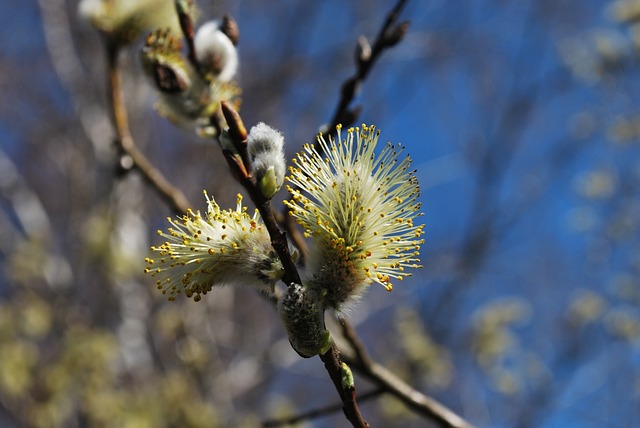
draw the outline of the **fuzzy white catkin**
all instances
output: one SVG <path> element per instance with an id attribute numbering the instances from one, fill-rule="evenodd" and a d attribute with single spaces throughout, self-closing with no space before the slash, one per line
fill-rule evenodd
<path id="1" fill-rule="evenodd" d="M 286 168 L 286 163 L 284 155 L 284 138 L 282 134 L 265 123 L 261 122 L 251 128 L 247 138 L 248 151 L 251 156 L 254 171 L 259 183 L 271 167 L 273 170 L 273 177 L 275 182 L 273 183 L 274 193 L 283 185 Z"/>
<path id="2" fill-rule="evenodd" d="M 214 74 L 219 81 L 228 82 L 235 76 L 238 66 L 238 56 L 236 48 L 231 41 L 220 29 L 220 21 L 209 21 L 201 26 L 198 30 L 195 36 L 194 42 L 196 57 L 201 65 Z"/>

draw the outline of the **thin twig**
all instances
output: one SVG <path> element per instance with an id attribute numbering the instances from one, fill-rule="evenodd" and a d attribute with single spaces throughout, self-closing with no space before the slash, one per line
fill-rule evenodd
<path id="1" fill-rule="evenodd" d="M 350 323 L 346 320 L 341 320 L 344 336 L 351 346 L 353 353 L 343 351 L 343 359 L 351 367 L 373 382 L 383 391 L 391 394 L 402 401 L 406 405 L 415 412 L 431 419 L 443 427 L 460 428 L 469 428 L 473 426 L 455 413 L 440 403 L 416 390 L 404 382 L 390 371 L 373 360 L 369 355 Z"/>
<path id="2" fill-rule="evenodd" d="M 326 353 L 319 355 L 326 369 L 329 374 L 332 381 L 340 396 L 343 406 L 342 408 L 346 418 L 351 422 L 354 427 L 369 427 L 369 425 L 364 419 L 359 409 L 356 399 L 355 388 L 353 387 L 347 389 L 343 388 L 342 381 L 342 373 L 340 353 L 334 341 L 331 347 Z"/>
<path id="3" fill-rule="evenodd" d="M 185 214 L 191 206 L 182 191 L 171 184 L 162 174 L 146 157 L 135 144 L 130 132 L 129 128 L 120 70 L 118 66 L 118 58 L 119 50 L 116 44 L 107 41 L 107 52 L 109 83 L 109 95 L 115 128 L 117 133 L 116 143 L 120 151 L 131 159 L 131 167 L 136 168 L 157 192 L 170 206 L 173 211 L 178 214 Z"/>
<path id="4" fill-rule="evenodd" d="M 360 55 L 356 60 L 357 67 L 354 75 L 347 79 L 341 87 L 340 98 L 331 121 L 325 131 L 325 136 L 334 132 L 337 125 L 342 124 L 343 127 L 348 127 L 356 120 L 359 113 L 359 109 L 348 109 L 359 90 L 362 83 L 365 80 L 375 63 L 386 49 L 392 47 L 400 41 L 409 28 L 409 22 L 404 22 L 396 25 L 400 13 L 406 4 L 407 0 L 399 0 L 394 7 L 388 14 L 383 25 L 380 30 L 369 54 L 365 55 Z"/>
<path id="5" fill-rule="evenodd" d="M 341 87 L 340 96 L 330 123 L 323 129 L 323 136 L 326 138 L 335 131 L 339 124 L 346 128 L 353 124 L 359 115 L 360 107 L 349 108 L 364 81 L 374 65 L 384 51 L 400 42 L 410 26 L 408 21 L 396 25 L 400 13 L 406 4 L 408 0 L 399 0 L 393 8 L 387 15 L 384 23 L 380 29 L 373 46 L 368 53 L 362 53 L 356 57 L 356 70 L 354 75 L 345 80 Z M 283 226 L 288 232 L 291 239 L 298 248 L 302 250 L 305 246 L 303 238 L 292 216 L 285 216 Z M 320 144 L 316 140 L 315 147 L 319 154 L 323 152 Z M 368 44 L 365 37 L 358 42 Z"/>
<path id="6" fill-rule="evenodd" d="M 431 398 L 414 389 L 399 379 L 392 373 L 372 360 L 351 324 L 343 318 L 341 322 L 344 336 L 351 346 L 354 355 L 343 353 L 343 360 L 377 385 L 378 389 L 358 396 L 358 401 L 361 402 L 378 396 L 382 394 L 390 394 L 402 401 L 416 413 L 427 417 L 443 427 L 464 428 L 471 428 L 472 425 L 444 406 Z M 342 405 L 332 405 L 324 408 L 314 410 L 287 418 L 264 422 L 263 427 L 274 427 L 292 424 L 305 420 L 324 416 L 342 409 Z"/>
<path id="7" fill-rule="evenodd" d="M 322 408 L 315 409 L 285 418 L 269 420 L 263 422 L 262 426 L 265 428 L 270 428 L 291 425 L 304 421 L 322 417 L 330 415 L 341 410 L 343 404 L 339 403 L 336 403 Z M 381 389 L 376 389 L 363 394 L 358 395 L 358 401 L 361 402 L 367 401 L 384 393 Z"/>

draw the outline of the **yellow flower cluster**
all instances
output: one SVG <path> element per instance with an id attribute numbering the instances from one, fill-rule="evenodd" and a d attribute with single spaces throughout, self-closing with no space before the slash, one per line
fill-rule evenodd
<path id="1" fill-rule="evenodd" d="M 215 286 L 232 285 L 249 285 L 266 294 L 271 294 L 275 283 L 282 275 L 282 265 L 271 245 L 269 236 L 262 224 L 257 211 L 251 217 L 241 203 L 242 197 L 238 195 L 236 210 L 221 210 L 214 200 L 206 196 L 208 208 L 205 218 L 198 212 L 190 212 L 178 220 L 168 219 L 172 227 L 166 232 L 158 231 L 159 236 L 167 239 L 162 245 L 151 247 L 152 256 L 146 258 L 147 267 L 144 271 L 157 279 L 157 287 L 172 300 L 183 291 L 187 297 L 192 297 L 196 302 Z"/>
<path id="2" fill-rule="evenodd" d="M 344 138 L 339 126 L 336 141 L 318 136 L 318 146 L 305 145 L 302 152 L 297 154 L 287 179 L 291 185 L 287 187 L 293 198 L 285 203 L 311 240 L 310 252 L 307 263 L 306 280 L 308 285 L 323 292 L 328 306 L 339 308 L 342 303 L 361 294 L 365 285 L 377 282 L 388 290 L 392 290 L 392 278 L 399 280 L 411 275 L 405 268 L 418 268 L 420 246 L 423 242 L 424 225 L 414 224 L 414 220 L 420 215 L 419 188 L 414 171 L 410 170 L 411 159 L 407 156 L 399 159 L 403 147 L 387 143 L 378 156 L 374 153 L 380 136 L 375 127 L 364 125 L 360 128 L 350 128 Z"/>

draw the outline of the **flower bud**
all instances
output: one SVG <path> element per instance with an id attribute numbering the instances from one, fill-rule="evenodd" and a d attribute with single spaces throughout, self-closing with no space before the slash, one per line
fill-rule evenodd
<path id="1" fill-rule="evenodd" d="M 179 33 L 180 27 L 172 0 L 83 0 L 79 3 L 78 12 L 81 17 L 106 34 L 113 40 L 123 44 L 132 42 L 145 32 L 159 28 L 168 28 L 175 32 Z"/>
<path id="2" fill-rule="evenodd" d="M 233 43 L 225 33 L 221 29 L 221 25 L 219 21 L 210 21 L 201 26 L 198 30 L 195 36 L 194 42 L 196 57 L 200 66 L 206 74 L 210 74 L 212 78 L 224 82 L 230 81 L 234 76 L 238 67 L 238 56 L 237 51 Z"/>
<path id="3" fill-rule="evenodd" d="M 222 100 L 233 100 L 240 92 L 234 82 L 207 81 L 190 62 L 182 54 L 182 44 L 180 39 L 172 33 L 166 30 L 156 30 L 147 36 L 141 55 L 143 70 L 153 80 L 154 86 L 158 89 L 160 98 L 157 107 L 160 114 L 165 116 L 175 124 L 181 127 L 195 129 L 200 136 L 210 136 L 215 134 L 215 128 L 210 123 Z"/>
<path id="4" fill-rule="evenodd" d="M 341 384 L 343 390 L 351 390 L 355 388 L 355 384 L 353 374 L 349 367 L 346 363 L 342 362 L 341 365 Z"/>
<path id="5" fill-rule="evenodd" d="M 284 138 L 280 132 L 262 122 L 251 128 L 247 140 L 248 148 L 257 182 L 264 196 L 270 198 L 278 191 L 283 184 L 286 166 L 284 155 Z"/>
<path id="6" fill-rule="evenodd" d="M 239 40 L 239 29 L 236 21 L 229 15 L 225 13 L 221 24 L 220 29 L 232 42 L 237 47 Z"/>
<path id="7" fill-rule="evenodd" d="M 287 291 L 286 295 L 279 301 L 277 309 L 291 344 L 298 354 L 306 358 L 325 353 L 330 348 L 332 340 L 329 331 L 325 329 L 324 318 L 324 309 L 315 290 L 299 284 L 293 284 Z"/>

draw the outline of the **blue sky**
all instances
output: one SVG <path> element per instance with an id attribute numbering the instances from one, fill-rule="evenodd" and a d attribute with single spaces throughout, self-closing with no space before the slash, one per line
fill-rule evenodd
<path id="1" fill-rule="evenodd" d="M 563 65 L 558 45 L 569 38 L 588 40 L 595 27 L 625 33 L 626 29 L 613 22 L 606 12 L 607 1 L 511 2 L 492 0 L 461 2 L 410 0 L 400 20 L 410 19 L 412 28 L 400 45 L 385 53 L 363 86 L 355 104 L 364 106 L 360 120 L 382 129 L 382 139 L 404 144 L 412 157 L 422 185 L 426 227 L 425 268 L 397 292 L 396 305 L 416 308 L 427 323 L 456 325 L 451 347 L 462 342 L 473 325 L 473 314 L 495 298 L 517 297 L 530 304 L 533 314 L 527 324 L 516 328 L 522 346 L 552 365 L 556 336 L 545 334 L 556 327 L 571 298 L 581 289 L 591 289 L 608 296 L 615 272 L 627 270 L 638 242 L 632 235 L 624 244 L 606 243 L 598 230 L 579 233 L 569 227 L 572 214 L 585 205 L 596 214 L 599 227 L 605 228 L 616 201 L 587 202 L 575 191 L 582 176 L 595 168 L 611 167 L 623 182 L 635 168 L 636 150 L 622 151 L 606 141 L 607 128 L 617 114 L 637 111 L 638 85 L 628 72 L 593 84 L 579 80 Z M 269 2 L 226 2 L 241 28 L 241 81 L 253 89 L 276 83 L 285 63 L 285 92 L 274 100 L 260 98 L 260 92 L 245 91 L 243 111 L 248 124 L 265 119 L 285 133 L 291 153 L 315 135 L 319 126 L 330 119 L 338 96 L 338 87 L 354 70 L 352 51 L 359 34 L 374 39 L 389 3 L 377 0 L 345 3 L 333 0 L 313 5 L 313 18 L 296 16 L 307 9 L 303 2 L 288 1 L 288 16 L 271 16 Z M 27 168 L 27 130 L 45 121 L 38 98 L 46 98 L 62 117 L 74 118 L 73 100 L 53 72 L 46 49 L 37 3 L 27 1 L 0 13 L 0 55 L 5 58 L 0 87 L 9 88 L 2 102 L 10 113 L 0 119 L 0 148 L 21 168 Z M 592 358 L 557 366 L 551 376 L 568 383 L 536 427 L 619 426 L 607 397 L 621 397 L 621 421 L 634 420 L 633 400 L 620 392 L 633 383 L 616 372 L 611 362 L 620 362 L 637 377 L 638 349 L 611 339 L 601 327 L 593 333 L 597 343 Z M 471 283 L 454 300 L 460 318 L 431 320 L 433 308 L 457 274 L 453 266 L 466 236 L 484 226 L 473 221 L 483 217 L 483 204 L 474 202 L 479 184 L 478 161 L 488 156 L 498 162 L 499 176 L 486 199 L 499 232 Z M 505 399 L 486 385 L 482 392 L 489 414 L 482 422 L 509 427 L 502 400 L 513 403 L 527 395 Z M 595 116 L 595 131 L 580 141 L 570 129 L 581 111 Z M 459 375 L 482 376 L 469 357 L 454 358 L 459 365 Z M 361 327 L 365 336 L 391 316 L 389 312 L 378 321 L 366 319 Z M 371 306 L 389 299 L 384 292 L 372 291 Z M 611 417 L 605 425 L 592 417 L 595 413 Z M 605 261 L 593 255 L 599 250 L 612 253 Z M 23 67 L 30 67 L 30 82 L 21 77 Z M 522 203 L 532 202 L 521 214 L 515 209 Z M 445 400 L 460 392 L 443 391 L 441 395 Z M 91 66 L 81 72 L 90 80 Z M 561 148 L 573 147 L 564 158 Z M 591 379 L 602 380 L 600 385 L 589 384 Z"/>

